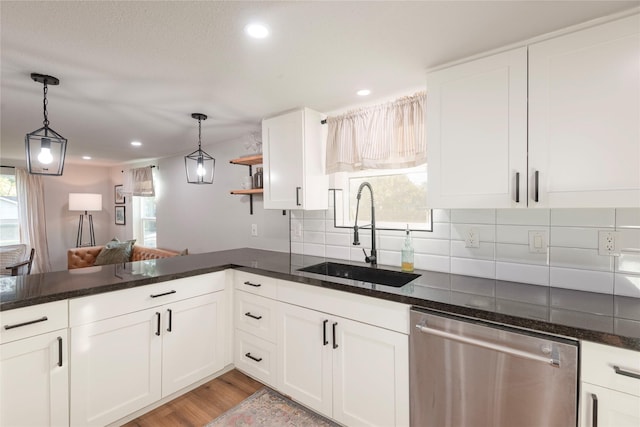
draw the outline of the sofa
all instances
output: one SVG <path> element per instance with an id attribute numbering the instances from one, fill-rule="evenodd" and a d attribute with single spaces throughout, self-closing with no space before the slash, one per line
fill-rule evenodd
<path id="1" fill-rule="evenodd" d="M 68 270 L 93 266 L 99 254 L 106 245 L 98 245 L 100 246 L 80 247 L 69 249 L 67 254 L 68 266 Z M 138 245 L 133 245 L 130 261 L 138 261 L 142 260 L 166 258 L 181 255 L 182 253 L 170 250 L 146 247 Z"/>

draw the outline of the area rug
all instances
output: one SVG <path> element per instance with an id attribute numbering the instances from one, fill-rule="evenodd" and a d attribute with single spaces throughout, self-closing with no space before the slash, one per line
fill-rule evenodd
<path id="1" fill-rule="evenodd" d="M 209 423 L 204 427 L 243 427 L 248 426 L 257 427 L 339 427 L 337 424 L 309 410 L 274 391 L 268 388 L 262 388 L 239 404 Z"/>

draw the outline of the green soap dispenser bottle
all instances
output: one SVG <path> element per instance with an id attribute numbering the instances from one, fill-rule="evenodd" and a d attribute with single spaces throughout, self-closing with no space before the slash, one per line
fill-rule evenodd
<path id="1" fill-rule="evenodd" d="M 402 249 L 401 256 L 401 270 L 407 272 L 414 272 L 414 249 L 412 243 L 411 236 L 408 224 L 407 224 L 405 241 Z"/>

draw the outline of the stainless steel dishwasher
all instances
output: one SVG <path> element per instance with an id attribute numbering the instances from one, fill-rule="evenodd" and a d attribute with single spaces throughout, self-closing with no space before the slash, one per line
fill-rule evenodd
<path id="1" fill-rule="evenodd" d="M 410 418 L 412 427 L 546 427 L 550 426 L 573 427 L 577 426 L 578 342 L 573 340 L 413 307 L 411 312 L 410 359 Z"/>

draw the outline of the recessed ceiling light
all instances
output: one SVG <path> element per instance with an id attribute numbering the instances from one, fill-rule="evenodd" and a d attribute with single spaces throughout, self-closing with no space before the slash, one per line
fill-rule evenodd
<path id="1" fill-rule="evenodd" d="M 261 39 L 265 38 L 269 35 L 269 31 L 267 27 L 261 24 L 254 23 L 246 26 L 245 29 L 245 33 L 252 38 Z"/>
<path id="2" fill-rule="evenodd" d="M 142 144 L 141 142 L 137 141 L 132 141 L 131 144 L 133 146 L 141 146 Z"/>
<path id="3" fill-rule="evenodd" d="M 371 94 L 371 90 L 367 89 L 362 89 L 358 91 L 357 90 L 357 95 L 362 96 L 367 96 Z"/>
<path id="4" fill-rule="evenodd" d="M 90 160 L 93 158 L 90 156 L 82 156 L 82 159 L 86 160 Z"/>

